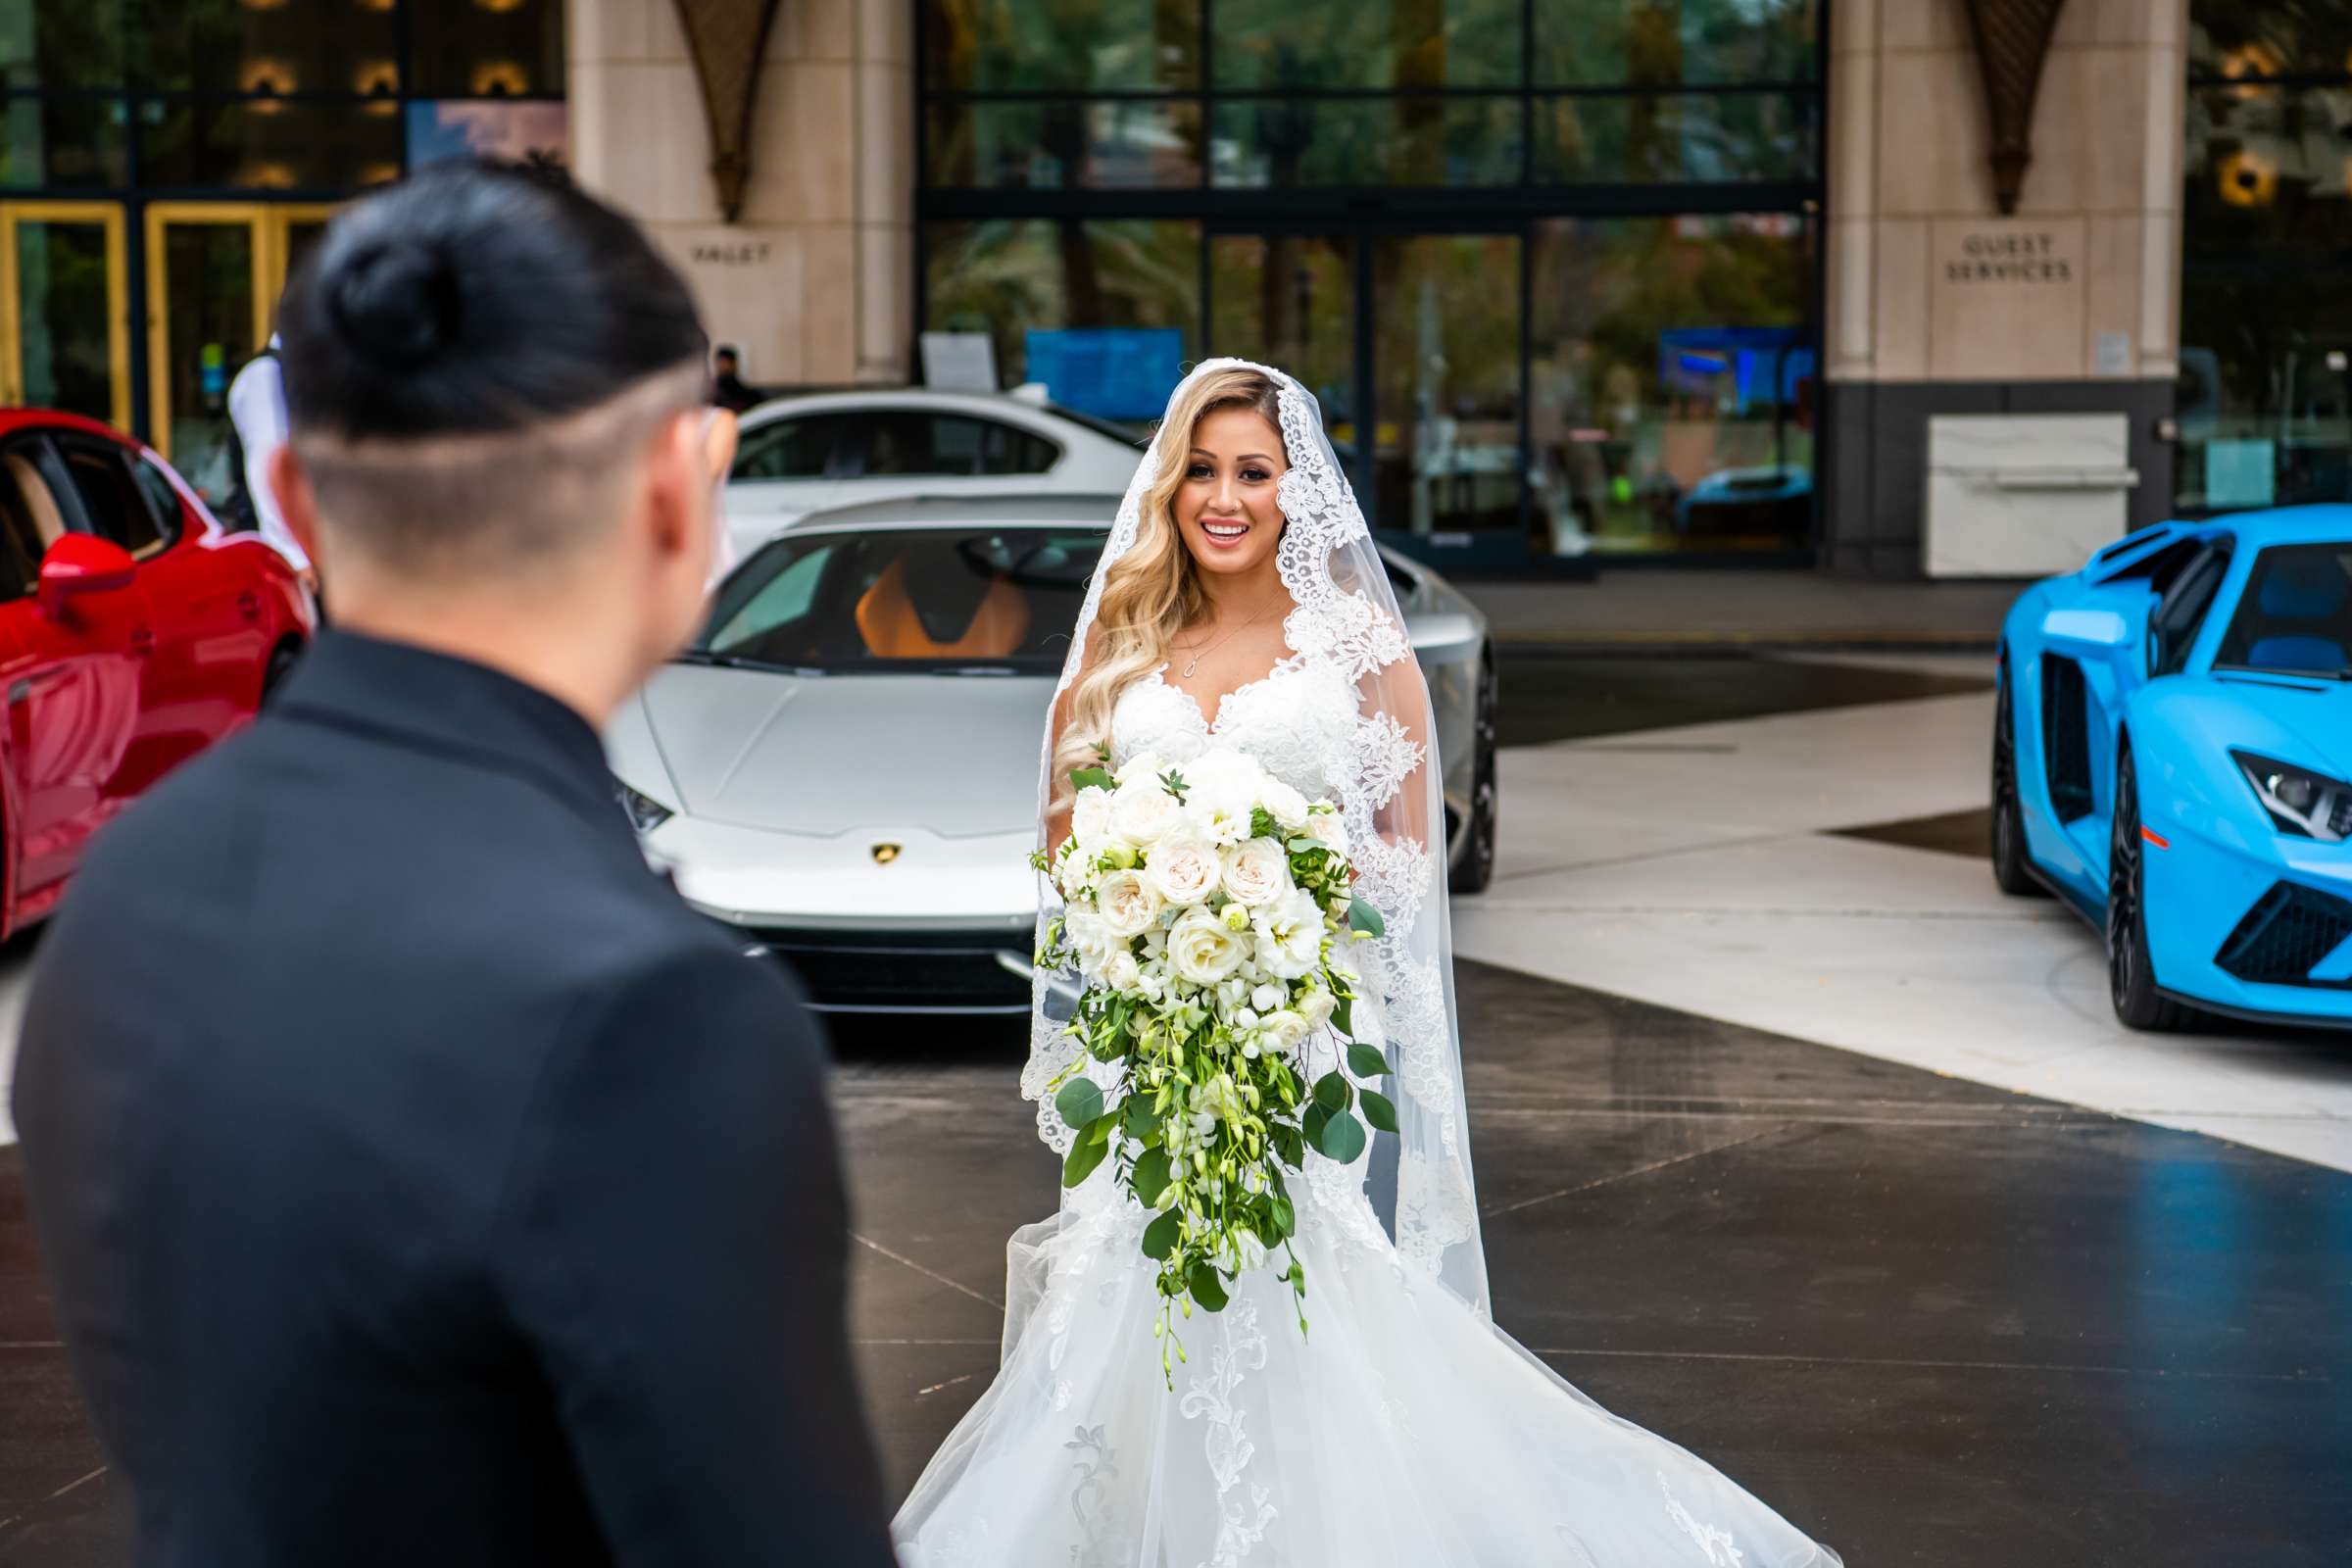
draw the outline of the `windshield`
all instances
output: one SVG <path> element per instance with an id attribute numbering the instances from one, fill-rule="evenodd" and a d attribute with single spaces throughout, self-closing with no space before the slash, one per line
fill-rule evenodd
<path id="1" fill-rule="evenodd" d="M 2352 542 L 2269 547 L 2259 554 L 2216 660 L 2216 666 L 2352 679 Z"/>
<path id="2" fill-rule="evenodd" d="M 923 671 L 1058 673 L 1088 582 L 1106 536 L 1100 527 L 906 528 L 777 536 L 729 577 L 722 587 L 710 621 L 684 658 L 817 671 Z"/>

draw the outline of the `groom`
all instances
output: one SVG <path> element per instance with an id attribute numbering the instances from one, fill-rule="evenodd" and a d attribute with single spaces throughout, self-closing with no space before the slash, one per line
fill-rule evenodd
<path id="1" fill-rule="evenodd" d="M 818 1039 L 788 982 L 718 934 L 647 870 L 605 766 L 597 729 L 697 624 L 714 530 L 713 486 L 732 429 L 705 408 L 705 338 L 684 284 L 629 222 L 579 193 L 511 170 L 446 165 L 347 210 L 305 259 L 282 311 L 291 447 L 270 475 L 289 524 L 328 573 L 335 621 L 254 729 L 187 766 L 104 836 L 46 942 L 28 1009 L 15 1101 L 38 1228 L 66 1336 L 150 1564 L 888 1564 L 877 1472 L 849 1365 L 843 1299 L 848 1232 Z"/>

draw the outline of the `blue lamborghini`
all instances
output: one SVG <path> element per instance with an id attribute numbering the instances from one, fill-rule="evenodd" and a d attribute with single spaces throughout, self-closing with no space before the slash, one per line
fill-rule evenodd
<path id="1" fill-rule="evenodd" d="M 2178 1027 L 2198 1012 L 2352 1029 L 2352 505 L 2327 505 L 2155 525 L 2101 549 L 2082 570 L 2042 581 L 2023 593 L 2003 623 L 1992 759 L 1991 862 L 1998 885 L 2013 895 L 2051 891 L 2105 931 L 2112 1004 L 2121 1021 L 2139 1030 Z"/>

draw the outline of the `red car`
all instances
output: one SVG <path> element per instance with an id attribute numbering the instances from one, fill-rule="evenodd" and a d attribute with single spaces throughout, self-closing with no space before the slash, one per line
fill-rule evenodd
<path id="1" fill-rule="evenodd" d="M 106 425 L 64 413 L 0 408 L 0 689 L 6 692 L 6 723 L 0 730 L 0 938 L 51 913 L 94 833 L 171 769 L 249 720 L 306 644 L 315 623 L 307 597 L 284 560 L 256 534 L 226 531 L 161 457 Z"/>

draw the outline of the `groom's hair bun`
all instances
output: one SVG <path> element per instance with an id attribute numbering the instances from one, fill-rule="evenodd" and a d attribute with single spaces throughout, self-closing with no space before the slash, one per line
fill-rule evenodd
<path id="1" fill-rule="evenodd" d="M 358 442 L 517 431 L 590 409 L 658 372 L 703 363 L 708 341 L 686 284 L 633 221 L 562 179 L 518 166 L 470 159 L 436 165 L 344 209 L 296 269 L 279 311 L 284 380 L 292 424 Z"/>

